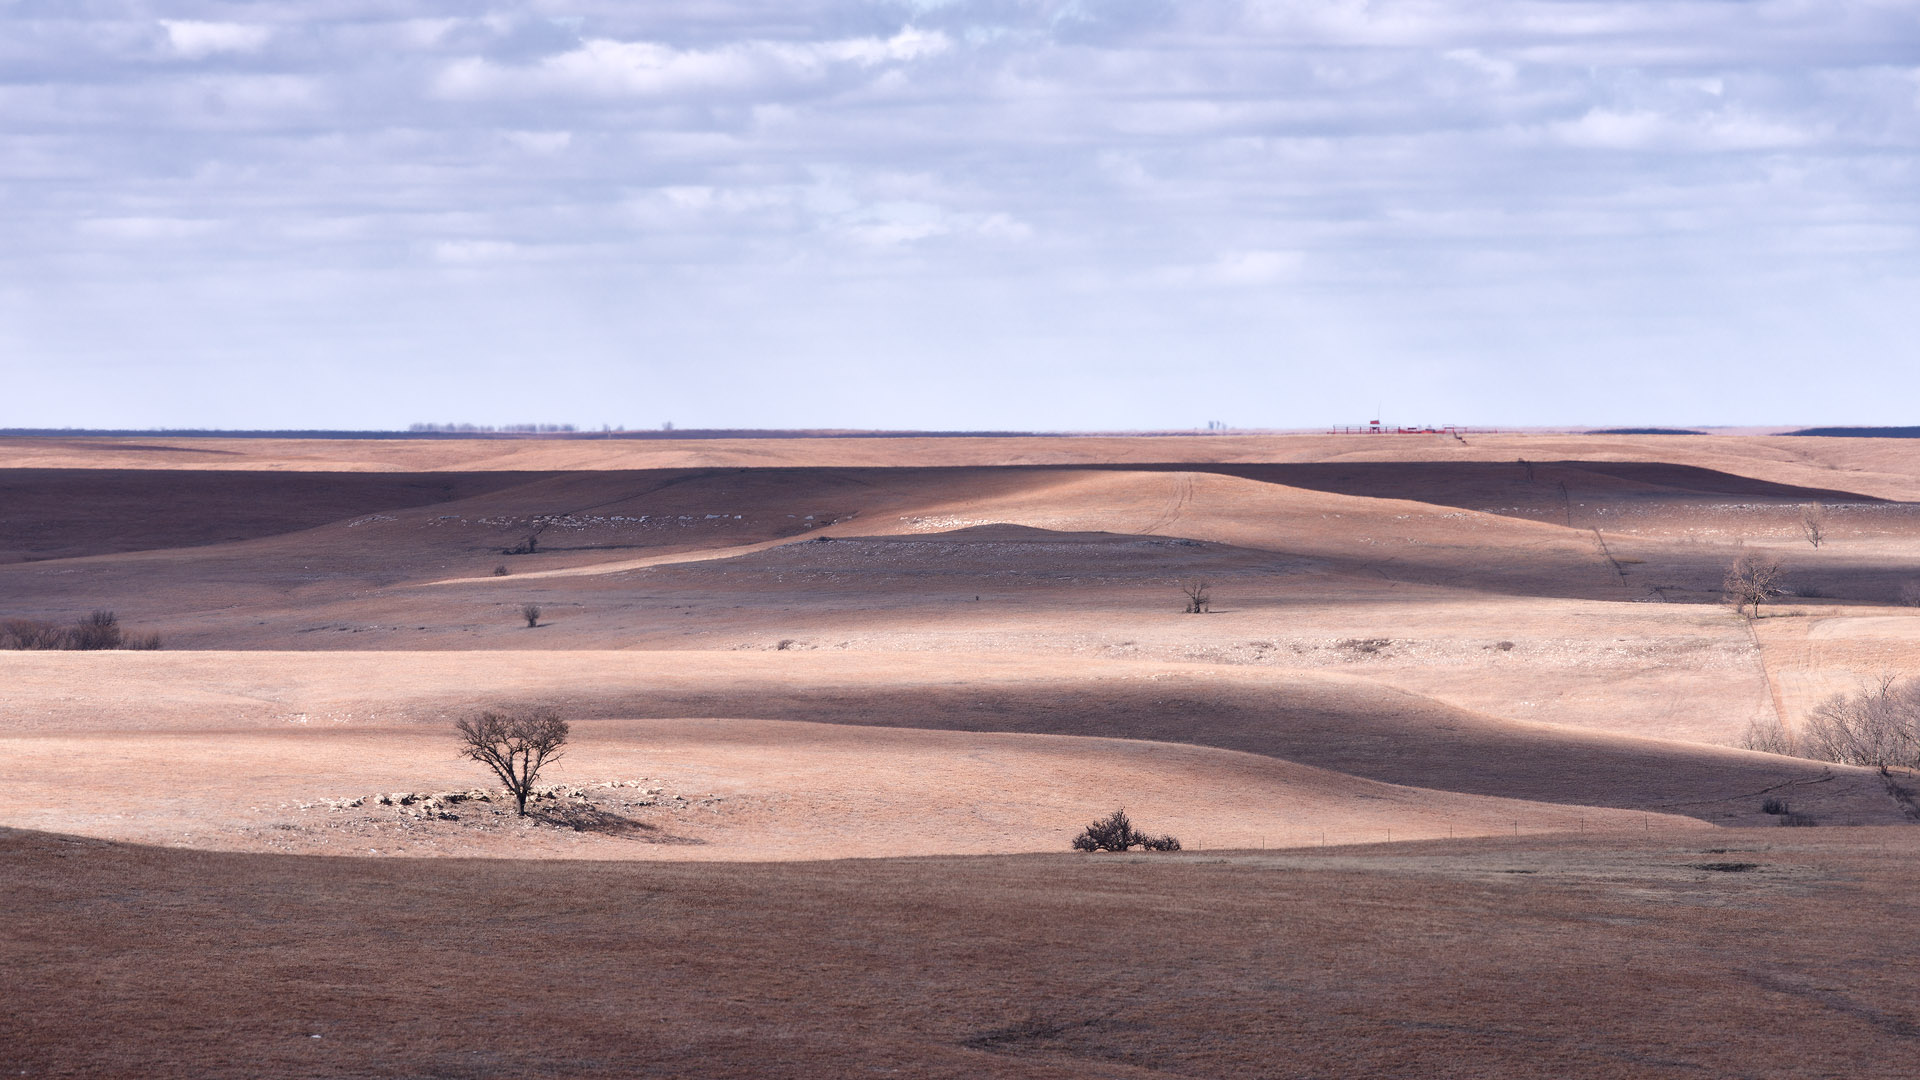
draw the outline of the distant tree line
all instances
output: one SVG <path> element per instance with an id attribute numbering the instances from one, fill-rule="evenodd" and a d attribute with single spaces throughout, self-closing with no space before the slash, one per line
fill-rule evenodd
<path id="1" fill-rule="evenodd" d="M 10 619 L 0 623 L 0 649 L 23 650 L 63 650 L 160 649 L 159 634 L 128 634 L 121 628 L 114 611 L 98 610 L 68 625 L 33 619 Z"/>
<path id="2" fill-rule="evenodd" d="M 479 425 L 468 423 L 444 423 L 418 422 L 410 425 L 408 430 L 413 433 L 459 434 L 468 433 L 571 433 L 579 430 L 572 424 L 533 423 L 500 425 Z"/>
<path id="3" fill-rule="evenodd" d="M 1884 674 L 1878 680 L 1853 692 L 1833 694 L 1810 712 L 1797 732 L 1773 718 L 1753 721 L 1741 743 L 1745 748 L 1861 766 L 1920 768 L 1920 680 L 1903 680 Z"/>

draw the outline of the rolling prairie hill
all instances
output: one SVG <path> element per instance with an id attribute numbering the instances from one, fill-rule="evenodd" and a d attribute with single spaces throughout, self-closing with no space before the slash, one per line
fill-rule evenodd
<path id="1" fill-rule="evenodd" d="M 7 973 L 38 989 L 0 1031 L 29 1072 L 338 1075 L 815 1075 L 877 1069 L 924 1075 L 1270 1076 L 1278 1054 L 1312 1075 L 1436 1075 L 1471 1059 L 1485 1075 L 1872 1075 L 1912 1026 L 1882 941 L 1906 889 L 1912 779 L 1736 748 L 1754 721 L 1797 723 L 1826 697 L 1920 661 L 1920 447 L 1893 439 L 1577 436 L 380 441 L 54 438 L 0 440 L 0 619 L 63 624 L 104 609 L 159 651 L 0 651 L 0 856 L 9 866 Z M 557 707 L 574 735 L 531 819 L 508 814 L 448 735 L 453 718 L 484 708 Z M 1178 856 L 1072 856 L 1066 843 L 1090 818 L 1119 806 L 1187 847 Z M 1759 548 L 1786 563 L 1789 592 L 1750 621 L 1721 602 L 1720 577 L 1739 550 Z M 572 1010 L 522 1045 L 475 1034 L 496 1011 Z M 1767 1034 L 1743 1045 L 1707 1034 L 1729 1014 L 1767 1017 Z M 1800 528 L 1811 503 L 1827 526 L 1817 548 Z M 1776 802 L 1817 827 L 1782 831 Z"/>

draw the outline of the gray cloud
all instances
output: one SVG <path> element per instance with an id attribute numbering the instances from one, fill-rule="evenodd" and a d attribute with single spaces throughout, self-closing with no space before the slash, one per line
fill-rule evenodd
<path id="1" fill-rule="evenodd" d="M 730 425 L 1021 426 L 1304 425 L 1355 419 L 1382 400 L 1399 419 L 1485 423 L 1893 421 L 1918 380 L 1904 314 L 1920 302 L 1920 5 L 1906 0 L 1609 2 L 1276 0 L 1233 4 L 1130 2 L 507 3 L 482 15 L 441 3 L 0 1 L 0 359 L 13 383 L 0 424 L 392 425 L 429 417 Z"/>

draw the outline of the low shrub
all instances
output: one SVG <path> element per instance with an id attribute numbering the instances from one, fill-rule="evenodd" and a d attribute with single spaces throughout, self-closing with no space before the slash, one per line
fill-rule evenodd
<path id="1" fill-rule="evenodd" d="M 1335 643 L 1335 647 L 1352 655 L 1377 655 L 1392 645 L 1392 639 L 1375 638 L 1371 639 L 1341 639 Z"/>
<path id="2" fill-rule="evenodd" d="M 1136 846 L 1149 851 L 1180 851 L 1181 846 L 1177 838 L 1170 835 L 1151 836 L 1136 831 L 1123 808 L 1091 823 L 1072 840 L 1072 849 L 1091 853 L 1096 851 L 1125 852 Z"/>
<path id="3" fill-rule="evenodd" d="M 97 610 L 68 626 L 32 619 L 12 619 L 0 624 L 0 649 L 23 650 L 152 650 L 162 647 L 159 634 L 129 635 L 120 627 L 115 613 L 109 610 Z"/>
<path id="4" fill-rule="evenodd" d="M 1090 823 L 1072 842 L 1072 847 L 1076 850 L 1091 852 L 1098 851 L 1125 852 L 1139 840 L 1124 809 L 1118 809 L 1110 815 Z"/>
<path id="5" fill-rule="evenodd" d="M 19 650 L 61 649 L 66 647 L 67 630 L 53 623 L 27 619 L 14 619 L 0 626 L 0 647 Z"/>
<path id="6" fill-rule="evenodd" d="M 71 643 L 66 647 L 77 650 L 103 650 L 120 648 L 125 637 L 113 612 L 108 610 L 95 610 L 90 615 L 76 623 L 69 631 Z"/>
<path id="7" fill-rule="evenodd" d="M 1788 802 L 1782 799 L 1774 797 L 1769 797 L 1763 800 L 1761 807 L 1763 813 L 1770 815 L 1784 815 L 1790 813 L 1790 807 Z"/>

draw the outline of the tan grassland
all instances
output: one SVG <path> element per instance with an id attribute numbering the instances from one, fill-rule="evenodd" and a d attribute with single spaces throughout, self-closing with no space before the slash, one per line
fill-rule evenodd
<path id="1" fill-rule="evenodd" d="M 1916 902 L 1911 777 L 1737 749 L 1752 721 L 1798 723 L 1825 697 L 1920 664 L 1920 441 L 1742 436 L 1231 436 L 1179 437 L 360 440 L 0 439 L 0 618 L 63 622 L 106 608 L 160 651 L 0 651 L 0 960 L 15 990 L 0 1017 L 0 1075 L 203 1076 L 1833 1077 L 1909 1075 L 1920 1016 L 1904 934 Z M 469 797 L 489 778 L 455 753 L 450 722 L 481 707 L 558 707 L 574 734 L 532 819 Z M 1781 556 L 1792 593 L 1745 620 L 1719 598 L 1721 573 L 1743 545 Z M 1090 818 L 1122 805 L 1147 829 L 1181 837 L 1180 854 L 1077 856 L 1067 842 Z M 1816 549 L 1800 535 L 1800 506 L 1824 505 L 1829 537 Z M 1185 615 L 1180 583 L 1205 580 L 1213 610 Z M 1817 823 L 1783 830 L 1769 797 Z"/>

